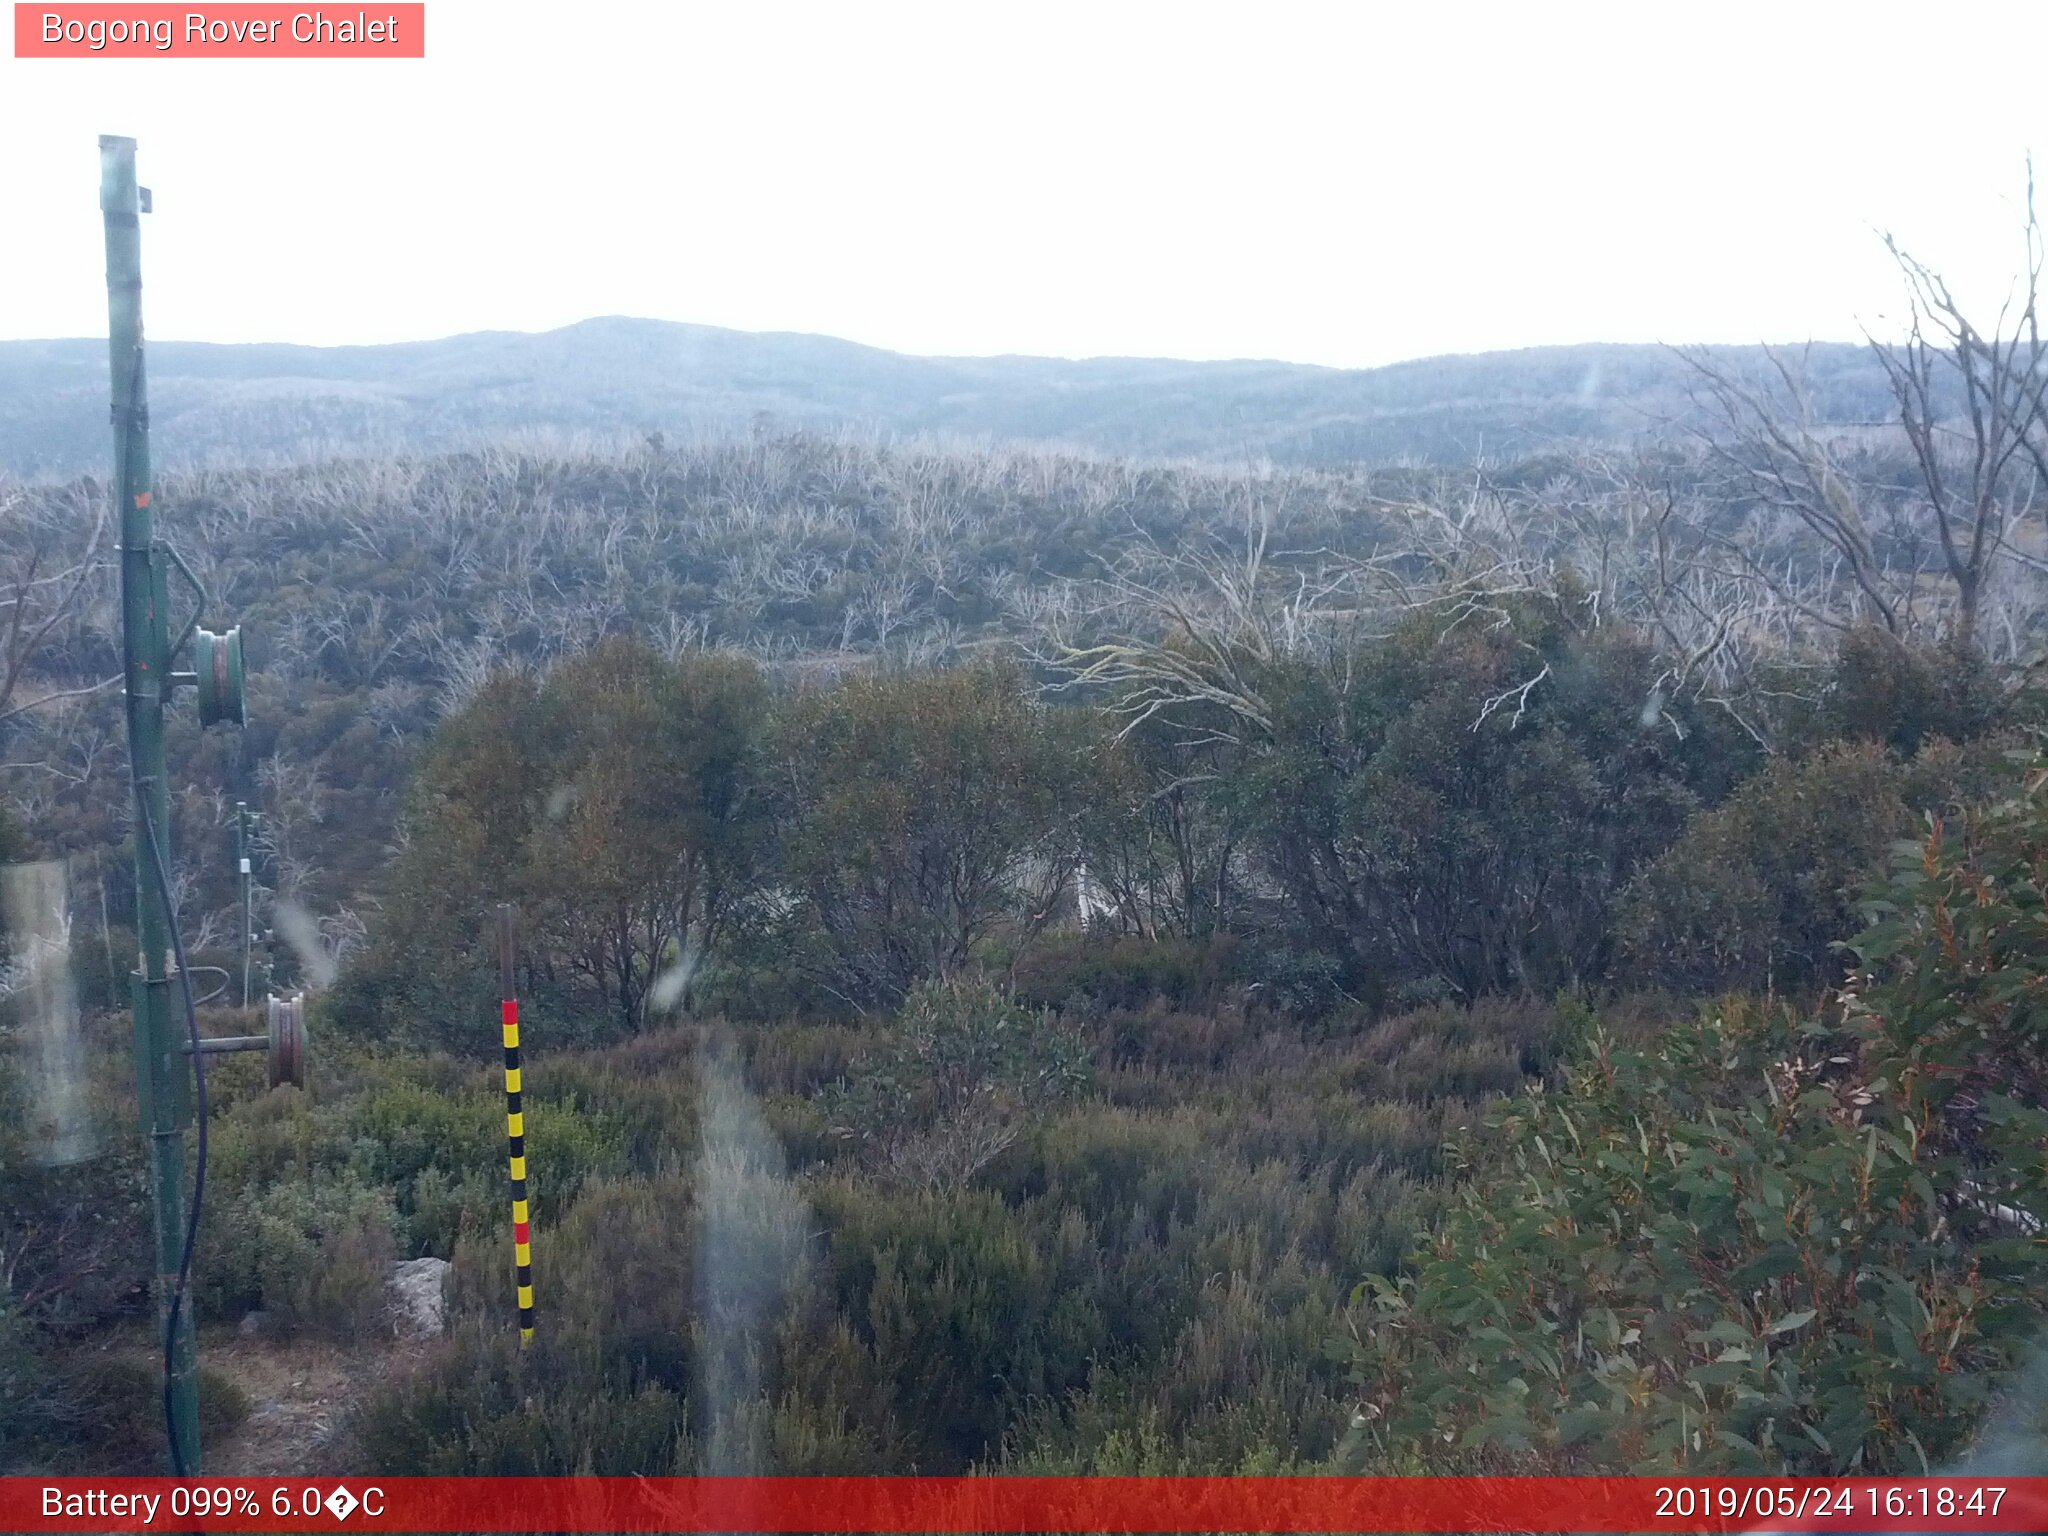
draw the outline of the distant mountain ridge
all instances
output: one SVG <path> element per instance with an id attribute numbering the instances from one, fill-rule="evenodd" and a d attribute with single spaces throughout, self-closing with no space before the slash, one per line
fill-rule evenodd
<path id="1" fill-rule="evenodd" d="M 431 341 L 345 347 L 152 341 L 148 354 L 154 451 L 161 468 L 435 451 L 525 432 L 723 434 L 756 425 L 1048 443 L 1137 458 L 1265 459 L 1304 467 L 1407 458 L 1448 463 L 1517 455 L 1563 442 L 1627 442 L 1687 413 L 1686 366 L 1662 346 L 1597 344 L 1442 357 L 1355 371 L 1267 361 L 916 357 L 817 335 L 743 332 L 674 322 L 607 317 L 541 333 L 481 332 Z M 0 342 L 0 473 L 35 480 L 102 472 L 108 453 L 106 343 L 97 339 Z M 1824 421 L 1856 422 L 1888 413 L 1883 375 L 1864 347 L 1830 342 L 1805 350 L 1816 407 Z M 1760 348 L 1716 348 L 1744 369 L 1761 361 Z"/>

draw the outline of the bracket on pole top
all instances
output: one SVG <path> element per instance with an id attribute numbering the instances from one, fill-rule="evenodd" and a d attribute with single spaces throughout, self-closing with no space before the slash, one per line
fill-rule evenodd
<path id="1" fill-rule="evenodd" d="M 99 140 L 101 160 L 101 206 L 103 213 L 119 218 L 124 215 L 131 217 L 147 209 L 147 196 L 137 185 L 135 177 L 135 139 L 120 136 L 102 135 Z"/>

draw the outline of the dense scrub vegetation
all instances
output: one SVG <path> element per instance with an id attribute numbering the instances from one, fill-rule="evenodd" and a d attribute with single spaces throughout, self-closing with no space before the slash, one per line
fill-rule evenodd
<path id="1" fill-rule="evenodd" d="M 1198 744 L 1216 771 L 1180 786 L 1183 839 L 1216 899 L 1201 907 L 1177 858 L 1137 859 L 1158 807 L 1131 787 L 1177 761 L 1178 742 L 1124 738 L 1093 712 L 1037 702 L 1014 669 L 879 673 L 775 692 L 748 662 L 610 642 L 547 673 L 490 681 L 425 753 L 379 922 L 324 1002 L 321 1086 L 310 1094 L 221 1078 L 200 1315 L 374 1338 L 392 1258 L 453 1256 L 457 1325 L 416 1376 L 365 1406 L 352 1453 L 375 1470 L 1263 1470 L 1323 1465 L 1897 1467 L 1951 1450 L 2042 1300 L 2025 1241 L 1999 1240 L 2043 1145 L 2028 1083 L 2005 1112 L 1901 1070 L 1931 1048 L 1951 1072 L 2031 1050 L 2024 1017 L 1966 1012 L 1948 1042 L 1903 1020 L 1960 1006 L 1984 964 L 1898 953 L 1973 883 L 2024 886 L 2043 829 L 2033 794 L 1937 850 L 1861 953 L 1880 974 L 1822 1005 L 1862 882 L 1916 815 L 2012 788 L 1994 717 L 1967 743 L 1828 742 L 1760 767 L 1749 739 L 1702 718 L 1676 754 L 1641 727 L 1639 651 L 1558 630 L 1540 605 L 1498 630 L 1435 640 L 1419 629 L 1273 670 L 1268 693 L 1299 696 L 1261 749 Z M 521 907 L 542 1342 L 523 1357 L 508 1340 L 489 908 L 509 896 Z M 134 1259 L 103 1234 L 58 1309 L 24 1256 L 40 1347 L 14 1346 L 18 1372 L 64 1354 L 65 1330 L 136 1304 Z M 1473 718 L 1525 647 L 1572 684 Z M 127 1190 L 130 1241 L 140 1214 L 134 1164 L 116 1157 L 26 1192 L 49 1213 L 66 1177 Z M 1985 950 L 2031 977 L 2018 917 L 1976 916 Z M 60 1408 L 23 1379 L 9 1393 L 47 1440 Z M 1734 983 L 1778 990 L 1701 1012 L 1685 991 Z M 1116 866 L 1081 924 L 1074 872 Z M 1663 894 L 1681 858 L 1699 863 L 1682 903 Z"/>
<path id="2" fill-rule="evenodd" d="M 1108 461 L 1047 452 L 886 449 L 827 437 L 763 437 L 692 448 L 488 450 L 439 459 L 339 460 L 283 471 L 207 470 L 165 477 L 157 493 L 166 532 L 210 588 L 209 626 L 243 625 L 250 668 L 249 729 L 207 738 L 173 715 L 174 843 L 191 850 L 227 848 L 237 798 L 257 809 L 259 906 L 279 900 L 307 912 L 331 961 L 361 941 L 420 746 L 498 670 L 545 670 L 613 635 L 637 635 L 667 658 L 703 649 L 747 654 L 778 684 L 866 665 L 941 666 L 1009 647 L 1054 662 L 1069 648 L 1192 628 L 1249 654 L 1281 654 L 1347 627 L 1370 636 L 1421 604 L 1464 631 L 1489 629 L 1495 593 L 1553 606 L 1550 628 L 1638 646 L 1645 697 L 1683 694 L 1774 751 L 1796 747 L 1803 731 L 1868 737 L 1876 719 L 1957 739 L 1996 705 L 2007 670 L 2028 661 L 2042 619 L 2027 524 L 1985 582 L 1981 677 L 1959 655 L 1933 667 L 1914 659 L 1948 638 L 1941 582 L 1928 574 L 1928 533 L 1899 511 L 1912 464 L 1893 447 L 1852 438 L 1830 446 L 1838 472 L 1873 488 L 1869 556 L 1898 577 L 1882 612 L 1799 518 L 1700 453 L 1620 459 L 1567 451 L 1482 469 L 1355 468 L 1315 473 Z M 119 655 L 101 487 L 0 485 L 0 613 L 28 620 L 0 654 L 7 799 L 40 853 L 125 867 L 119 701 L 103 687 Z M 224 936 L 237 909 L 219 858 L 195 859 L 180 892 L 197 948 Z M 98 574 L 61 612 L 9 604 L 11 572 L 60 594 L 71 570 Z M 108 881 L 110 922 L 129 922 L 127 881 Z M 1216 899 L 1182 853 L 1186 902 Z M 42 634 L 33 661 L 15 643 Z"/>
<path id="3" fill-rule="evenodd" d="M 1492 1176 L 1466 1181 L 1407 1275 L 1373 1279 L 1352 1321 L 1366 1419 L 1353 1450 L 1428 1469 L 1665 1467 L 1826 1472 L 1865 1467 L 1927 1472 L 1974 1432 L 1998 1370 L 2026 1359 L 2042 1327 L 2044 1172 L 2042 863 L 2048 848 L 2048 772 L 2035 762 L 2014 797 L 1910 841 L 1852 951 L 1864 969 L 1821 1010 L 1732 1002 L 1681 1023 L 1648 1049 L 1596 1035 L 1555 1086 L 1510 1100 L 1462 1154 Z M 2007 1471 L 2039 1464 L 2039 1423 L 2007 1425 L 2008 1447 L 2032 1445 Z"/>
<path id="4" fill-rule="evenodd" d="M 375 1471 L 1202 1471 L 1670 1466 L 1914 1471 L 1965 1446 L 2048 1301 L 2034 1266 L 2044 1143 L 2030 915 L 2048 822 L 2029 770 L 2039 606 L 2014 569 L 1996 568 L 1971 627 L 1940 580 L 1905 566 L 1897 605 L 1825 579 L 1826 554 L 1757 499 L 1717 495 L 1703 461 L 1551 461 L 1493 475 L 1239 476 L 1049 458 L 892 453 L 807 438 L 612 456 L 506 455 L 170 481 L 200 567 L 251 622 L 253 726 L 239 740 L 178 730 L 181 845 L 212 848 L 237 794 L 263 813 L 260 908 L 282 934 L 257 985 L 316 982 L 314 1087 L 262 1091 L 253 1061 L 219 1067 L 197 1302 L 203 1324 L 374 1342 L 393 1259 L 452 1259 L 453 1329 L 361 1408 L 347 1454 Z M 82 1372 L 88 1340 L 147 1309 L 139 1156 L 122 1122 L 123 809 L 103 698 L 85 695 L 17 717 L 19 854 L 65 856 L 94 1157 L 56 1160 L 35 1113 L 0 1113 L 0 1431 L 26 1464 L 106 1452 L 81 1429 L 147 1385 Z M 541 1338 L 522 1354 L 509 1329 L 492 908 L 517 907 Z M 226 861 L 195 857 L 178 895 L 194 960 L 232 961 Z M 109 644 L 103 611 L 70 614 L 32 682 L 89 683 Z M 17 537 L 61 541 L 70 490 L 39 490 Z M 1711 558 L 1824 570 L 1775 595 Z M 1919 862 L 1865 909 L 1894 845 L 1917 838 Z M 30 1062 L 36 1037 L 17 985 L 8 1041 Z"/>
<path id="5" fill-rule="evenodd" d="M 413 755 L 436 725 L 501 669 L 544 669 L 614 634 L 637 634 L 668 657 L 705 648 L 746 653 L 775 675 L 830 671 L 886 654 L 905 664 L 944 664 L 989 643 L 1064 628 L 1083 605 L 1077 582 L 1103 573 L 1127 550 L 1200 545 L 1237 529 L 1264 492 L 1250 475 L 1022 452 L 948 453 L 801 436 L 721 443 L 690 451 L 641 443 L 623 451 L 482 452 L 435 460 L 346 460 L 279 472 L 215 470 L 167 477 L 157 493 L 168 533 L 213 592 L 208 624 L 242 623 L 248 641 L 250 727 L 239 736 L 198 737 L 184 711 L 174 717 L 172 751 L 181 782 L 201 786 L 172 806 L 180 846 L 217 848 L 236 797 L 262 812 L 261 886 L 330 922 L 330 948 L 351 941 L 390 849 Z M 103 693 L 67 698 L 8 720 L 8 763 L 44 766 L 7 776 L 7 795 L 42 852 L 88 856 L 124 843 L 118 701 Z M 0 569 L 40 579 L 105 554 L 99 486 L 89 481 L 54 487 L 0 487 Z M 1387 511 L 1434 477 L 1394 472 L 1289 478 L 1275 485 L 1285 536 L 1305 546 L 1367 548 L 1388 532 Z M 118 667 L 118 612 L 104 578 L 57 619 L 12 705 L 47 691 L 89 687 Z M 211 861 L 195 869 L 189 923 L 220 925 L 232 894 Z M 118 879 L 109 894 L 120 922 L 127 902 Z"/>

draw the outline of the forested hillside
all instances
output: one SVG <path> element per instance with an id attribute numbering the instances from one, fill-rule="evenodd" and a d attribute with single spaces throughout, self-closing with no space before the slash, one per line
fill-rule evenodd
<path id="1" fill-rule="evenodd" d="M 1623 450 L 1576 446 L 1496 464 L 1286 469 L 900 445 L 805 432 L 175 472 L 157 487 L 163 528 L 210 591 L 206 621 L 247 626 L 249 726 L 204 733 L 182 712 L 171 742 L 179 923 L 194 967 L 237 965 L 229 835 L 236 798 L 257 811 L 258 986 L 313 988 L 314 1082 L 269 1090 L 248 1060 L 215 1068 L 207 1219 L 195 1274 L 203 1352 L 239 1334 L 374 1362 L 317 1449 L 327 1465 L 376 1472 L 1917 1470 L 2035 1434 L 2018 1366 L 2048 1311 L 2041 983 L 2043 496 L 2028 467 L 2045 420 L 2023 391 L 1958 454 L 1937 392 L 1895 394 L 1893 426 L 1841 430 L 1711 357 L 1695 372 L 1720 434 Z M 151 1433 L 148 1368 L 104 1348 L 147 1313 L 141 1170 L 121 1054 L 133 908 L 102 488 L 76 480 L 5 488 L 7 857 L 49 872 L 77 1030 L 51 1048 L 49 990 L 15 935 L 0 1119 L 0 1452 L 23 1467 L 106 1466 Z M 540 1338 L 522 1352 L 510 1327 L 494 907 L 517 907 Z M 448 1333 L 394 1351 L 384 1293 L 394 1260 L 450 1259 Z M 235 1381 L 213 1379 L 214 1430 L 233 1434 Z"/>
<path id="2" fill-rule="evenodd" d="M 149 376 L 163 465 L 192 466 L 416 453 L 483 446 L 517 434 L 635 436 L 658 432 L 685 443 L 732 435 L 764 422 L 772 429 L 1034 443 L 1125 456 L 1326 466 L 1407 458 L 1443 464 L 1509 458 L 1570 443 L 1628 444 L 1697 427 L 1685 364 L 1663 347 L 1586 346 L 1428 359 L 1357 372 L 1259 361 L 1199 363 L 1141 359 L 917 358 L 818 336 L 761 334 L 611 317 L 537 335 L 490 333 L 369 348 L 152 343 Z M 97 471 L 106 459 L 105 346 L 94 340 L 0 342 L 0 473 L 41 480 Z M 1884 418 L 1890 406 L 1883 372 L 1864 347 L 1834 344 L 1800 350 L 1820 420 L 1842 426 Z M 1716 349 L 1722 363 L 1753 373 L 1766 365 L 1759 349 Z"/>

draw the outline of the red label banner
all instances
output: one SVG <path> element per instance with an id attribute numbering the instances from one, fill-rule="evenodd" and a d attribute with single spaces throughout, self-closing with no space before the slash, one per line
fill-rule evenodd
<path id="1" fill-rule="evenodd" d="M 22 3 L 14 4 L 14 55 L 26 58 L 425 58 L 425 3 L 378 3 L 357 7 L 230 3 L 197 5 Z"/>
<path id="2" fill-rule="evenodd" d="M 459 1532 L 916 1533 L 1373 1533 L 1544 1532 L 2037 1532 L 2048 1530 L 2048 1477 L 1916 1479 L 1599 1478 L 527 1478 L 370 1478 L 337 1479 L 0 1479 L 0 1530 L 15 1532 Z"/>

